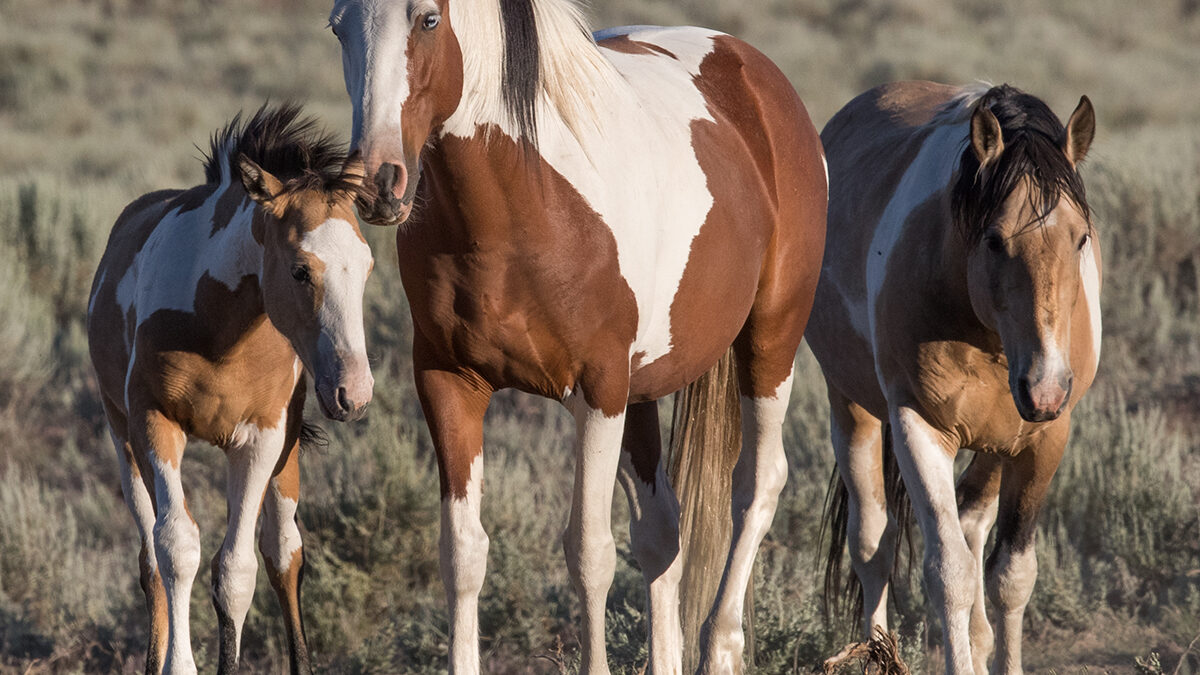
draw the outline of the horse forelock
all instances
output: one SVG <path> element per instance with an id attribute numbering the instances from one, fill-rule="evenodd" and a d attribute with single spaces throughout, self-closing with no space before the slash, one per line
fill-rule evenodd
<path id="1" fill-rule="evenodd" d="M 1029 181 L 1028 206 L 1033 217 L 1026 227 L 1040 226 L 1064 197 L 1074 203 L 1086 221 L 1091 224 L 1090 211 L 1082 178 L 1063 150 L 1064 126 L 1044 102 L 1009 85 L 1000 85 L 989 90 L 971 107 L 984 106 L 994 114 L 1001 127 L 1004 150 L 994 166 L 983 172 L 969 142 L 964 144 L 958 175 L 951 193 L 952 208 L 955 220 L 969 246 L 977 244 L 983 236 L 987 226 L 1022 181 Z"/>

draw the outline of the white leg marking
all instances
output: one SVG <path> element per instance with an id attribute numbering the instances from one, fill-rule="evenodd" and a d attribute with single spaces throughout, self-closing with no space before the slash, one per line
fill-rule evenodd
<path id="1" fill-rule="evenodd" d="M 450 673 L 457 675 L 478 673 L 481 667 L 478 646 L 478 597 L 484 583 L 489 540 L 480 520 L 483 472 L 482 450 L 472 463 L 465 498 L 459 499 L 449 496 L 441 501 L 440 568 L 450 614 Z"/>
<path id="2" fill-rule="evenodd" d="M 682 629 L 680 623 L 679 588 L 682 570 L 679 529 L 680 507 L 661 464 L 657 467 L 653 485 L 646 484 L 637 474 L 628 452 L 622 452 L 618 477 L 629 503 L 631 546 L 633 554 L 643 572 L 649 605 L 649 671 L 657 675 L 671 675 L 682 672 Z"/>
<path id="3" fill-rule="evenodd" d="M 992 672 L 1008 675 L 1019 675 L 1022 671 L 1022 627 L 1024 611 L 1031 596 L 1037 575 L 1037 562 L 1035 547 L 1031 545 L 1022 550 L 1015 551 L 1005 547 L 998 552 L 993 570 L 988 580 L 988 594 L 997 608 L 1000 642 Z"/>
<path id="4" fill-rule="evenodd" d="M 154 529 L 155 550 L 167 598 L 169 629 L 168 648 L 163 670 L 167 675 L 196 673 L 190 642 L 189 617 L 190 592 L 200 561 L 200 537 L 198 527 L 187 512 L 179 468 L 161 459 L 152 451 L 151 464 L 155 474 L 155 492 L 157 500 L 158 514 Z M 181 449 L 186 441 L 181 431 L 176 446 Z"/>
<path id="5" fill-rule="evenodd" d="M 752 578 L 753 563 L 760 543 L 773 519 L 779 495 L 787 479 L 787 463 L 782 440 L 782 426 L 792 389 L 793 376 L 790 372 L 787 378 L 770 398 L 741 398 L 742 430 L 742 450 L 733 472 L 731 497 L 732 525 L 730 552 L 712 610 L 701 631 L 701 662 L 699 670 L 703 673 L 742 672 L 744 641 L 742 622 L 746 589 Z"/>
<path id="6" fill-rule="evenodd" d="M 252 602 L 258 565 L 254 547 L 255 527 L 264 495 L 273 470 L 284 448 L 286 434 L 287 416 L 285 409 L 274 428 L 261 429 L 249 424 L 240 425 L 234 436 L 242 443 L 227 450 L 228 466 L 226 498 L 228 511 L 226 536 L 215 558 L 212 594 L 214 603 L 233 624 L 234 654 L 240 654 L 240 642 L 244 620 Z"/>
<path id="7" fill-rule="evenodd" d="M 962 529 L 976 566 L 978 580 L 970 618 L 970 640 L 976 673 L 985 673 L 988 669 L 988 662 L 994 646 L 994 635 L 986 611 L 986 596 L 983 578 L 985 548 L 989 534 L 996 519 L 998 508 L 998 497 L 990 499 L 987 503 L 977 504 L 975 508 L 960 512 L 959 518 Z"/>
<path id="8" fill-rule="evenodd" d="M 575 394 L 569 402 L 573 406 L 577 427 L 577 448 L 574 489 L 568 526 L 563 538 L 564 551 L 570 575 L 583 604 L 582 649 L 582 672 L 592 675 L 602 675 L 609 672 L 605 647 L 605 606 L 616 563 L 615 546 L 611 528 L 611 506 L 614 483 L 620 458 L 625 412 L 609 418 L 600 411 L 589 408 L 581 395 Z"/>
<path id="9" fill-rule="evenodd" d="M 946 672 L 955 675 L 974 674 L 969 634 L 970 614 L 979 578 L 958 517 L 955 489 L 952 449 L 919 414 L 904 407 L 892 410 L 891 419 L 896 457 L 925 541 L 924 572 L 930 599 L 941 615 L 946 639 Z"/>

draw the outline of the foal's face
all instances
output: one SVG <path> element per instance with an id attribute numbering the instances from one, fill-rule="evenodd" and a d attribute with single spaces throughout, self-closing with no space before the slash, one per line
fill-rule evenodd
<path id="1" fill-rule="evenodd" d="M 328 418 L 341 421 L 359 415 L 372 397 L 373 380 L 366 354 L 362 307 L 365 283 L 373 267 L 371 252 L 356 224 L 353 206 L 355 192 L 331 192 L 321 189 L 286 190 L 266 172 L 261 172 L 262 191 L 248 183 L 247 190 L 260 205 L 254 234 L 263 245 L 262 291 L 267 314 L 274 326 L 289 340 L 307 371 L 312 375 L 320 409 Z M 253 169 L 243 165 L 243 181 Z"/>
<path id="2" fill-rule="evenodd" d="M 377 191 L 377 199 L 360 201 L 360 215 L 370 223 L 388 225 L 404 222 L 410 214 L 419 176 L 420 153 L 432 131 L 455 112 L 462 94 L 463 64 L 459 45 L 450 25 L 449 0 L 336 0 L 329 23 L 341 43 L 345 84 L 353 106 L 352 147 L 358 150 L 364 161 L 366 182 Z"/>
<path id="3" fill-rule="evenodd" d="M 971 301 L 979 318 L 1000 334 L 1009 366 L 1010 387 L 1019 412 L 1027 421 L 1048 421 L 1058 417 L 1068 402 L 1073 381 L 1070 351 L 1072 330 L 1088 330 L 1087 326 L 1071 326 L 1071 320 L 1080 289 L 1084 264 L 1091 255 L 1092 229 L 1075 204 L 1064 198 L 1040 224 L 1034 224 L 1029 199 L 1030 184 L 1024 183 L 1014 191 L 969 258 L 968 268 Z"/>

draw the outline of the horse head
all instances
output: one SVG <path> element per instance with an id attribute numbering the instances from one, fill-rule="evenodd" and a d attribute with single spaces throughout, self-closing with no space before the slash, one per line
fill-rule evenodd
<path id="1" fill-rule="evenodd" d="M 284 183 L 244 155 L 238 157 L 237 168 L 246 193 L 257 203 L 252 232 L 263 248 L 261 286 L 266 313 L 272 324 L 289 340 L 305 368 L 312 374 L 321 412 L 331 419 L 342 421 L 360 414 L 372 397 L 373 380 L 366 354 L 362 302 L 366 280 L 373 266 L 372 254 L 356 224 L 354 201 L 362 194 L 362 164 L 356 159 L 348 160 L 338 178 L 327 179 L 313 173 Z"/>
<path id="2" fill-rule="evenodd" d="M 405 222 L 411 213 L 420 171 L 420 154 L 432 131 L 452 115 L 458 106 L 463 90 L 463 57 L 450 20 L 449 0 L 409 0 L 398 2 L 379 0 L 337 0 L 330 17 L 330 27 L 341 43 L 344 79 L 353 107 L 352 146 L 362 157 L 366 182 L 371 191 L 358 202 L 360 216 L 371 224 L 392 225 Z"/>
<path id="3" fill-rule="evenodd" d="M 1000 102 L 991 107 L 986 97 L 976 108 L 971 118 L 969 142 L 955 196 L 955 214 L 968 239 L 967 273 L 971 305 L 981 322 L 999 334 L 1008 364 L 1010 389 L 1019 414 L 1027 421 L 1042 422 L 1056 419 L 1069 403 L 1073 380 L 1070 352 L 1073 308 L 1089 267 L 1094 268 L 1090 214 L 1077 166 L 1085 156 L 1094 135 L 1094 114 L 1090 101 L 1084 96 L 1064 128 L 1048 110 Z"/>

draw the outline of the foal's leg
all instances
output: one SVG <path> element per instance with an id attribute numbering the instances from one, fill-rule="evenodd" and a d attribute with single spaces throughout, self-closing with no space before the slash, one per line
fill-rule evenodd
<path id="1" fill-rule="evenodd" d="M 988 561 L 987 580 L 988 595 L 997 608 L 999 643 L 992 673 L 1018 674 L 1022 672 L 1021 640 L 1023 615 L 1037 577 L 1037 563 L 1035 550 L 1037 519 L 1050 483 L 1063 454 L 1069 431 L 1069 415 L 1065 415 L 1055 422 L 1055 427 L 1047 430 L 1040 443 L 1024 449 L 1005 465 L 1000 490 L 999 513 L 995 546 Z"/>
<path id="2" fill-rule="evenodd" d="M 984 566 L 984 551 L 988 536 L 995 521 L 1002 466 L 999 457 L 989 454 L 977 453 L 960 478 L 957 487 L 960 524 L 974 559 L 979 577 L 970 620 L 970 640 L 976 674 L 987 672 L 994 643 L 994 635 L 986 613 L 985 589 L 982 577 Z"/>
<path id="3" fill-rule="evenodd" d="M 218 673 L 231 673 L 237 670 L 243 624 L 253 598 L 258 563 L 254 548 L 255 527 L 268 481 L 288 440 L 286 411 L 281 410 L 279 420 L 274 426 L 261 429 L 254 428 L 246 442 L 226 449 L 228 468 L 226 493 L 227 507 L 227 531 L 222 545 L 212 560 L 212 595 L 219 622 L 220 652 Z"/>
<path id="4" fill-rule="evenodd" d="M 956 675 L 973 673 L 969 630 L 971 609 L 975 598 L 979 575 L 959 521 L 954 485 L 954 458 L 958 445 L 929 424 L 914 409 L 902 406 L 891 410 L 891 425 L 896 457 L 925 541 L 924 575 L 931 602 L 940 614 L 946 641 L 946 673 Z"/>
<path id="5" fill-rule="evenodd" d="M 624 450 L 621 454 L 618 477 L 629 501 L 631 548 L 645 579 L 649 610 L 649 671 L 658 675 L 681 673 L 682 635 L 679 612 L 679 590 L 682 562 L 679 552 L 679 504 L 661 465 L 661 441 L 656 400 L 630 405 L 626 414 L 624 437 Z"/>
<path id="6" fill-rule="evenodd" d="M 853 569 L 860 583 L 863 599 L 862 623 L 865 639 L 870 639 L 876 626 L 888 630 L 887 606 L 889 581 L 895 558 L 897 526 L 887 507 L 883 470 L 882 422 L 830 386 L 829 395 L 831 410 L 831 435 L 840 476 L 847 489 L 848 497 L 847 543 Z"/>
<path id="7" fill-rule="evenodd" d="M 168 629 L 166 597 L 159 571 L 154 546 L 154 534 L 155 514 L 153 500 L 134 455 L 132 445 L 126 440 L 128 434 L 126 418 L 105 397 L 104 406 L 113 442 L 117 452 L 123 496 L 126 504 L 132 515 L 139 533 L 141 544 L 139 556 L 140 584 L 145 596 L 149 625 L 149 635 L 145 671 L 149 675 L 157 675 L 161 672 L 167 649 Z"/>
<path id="8" fill-rule="evenodd" d="M 773 519 L 779 495 L 787 479 L 787 463 L 782 440 L 782 426 L 792 388 L 791 357 L 787 361 L 787 375 L 771 395 L 760 396 L 746 395 L 746 389 L 754 389 L 743 384 L 741 402 L 742 430 L 742 450 L 733 472 L 731 498 L 732 525 L 730 550 L 725 569 L 712 609 L 701 630 L 701 673 L 739 673 L 743 671 L 744 635 L 742 625 L 746 589 L 752 578 L 753 564 L 759 546 Z M 738 349 L 739 373 L 745 373 L 752 369 L 746 349 Z"/>
<path id="9" fill-rule="evenodd" d="M 441 484 L 441 502 L 440 569 L 448 604 L 450 629 L 449 672 L 457 675 L 478 673 L 480 669 L 478 638 L 478 597 L 484 582 L 489 541 L 480 520 L 483 471 L 483 418 L 492 392 L 476 381 L 446 370 L 426 369 L 417 364 L 415 372 L 417 390 L 431 434 L 437 457 Z M 419 365 L 422 361 L 418 343 L 414 350 L 414 361 Z"/>
<path id="10" fill-rule="evenodd" d="M 129 421 L 130 438 L 135 456 L 142 456 L 153 478 L 156 518 L 153 528 L 154 550 L 166 597 L 169 634 L 162 672 L 171 675 L 196 672 L 190 642 L 189 619 L 190 590 L 200 563 L 200 539 L 198 527 L 188 511 L 181 480 L 180 467 L 187 436 L 178 425 L 156 410 L 139 410 L 130 414 Z"/>
<path id="11" fill-rule="evenodd" d="M 620 459 L 628 385 L 627 379 L 622 387 L 611 386 L 605 390 L 581 392 L 581 384 L 566 402 L 577 422 L 576 466 L 571 511 L 563 543 L 569 574 L 583 605 L 581 644 L 582 672 L 597 675 L 609 673 L 605 647 L 605 610 L 607 594 L 615 571 L 616 556 L 611 527 L 611 511 L 614 483 Z"/>
<path id="12" fill-rule="evenodd" d="M 299 466 L 300 444 L 294 440 L 277 466 L 275 475 L 271 479 L 264 499 L 262 529 L 259 540 L 259 547 L 265 561 L 269 580 L 276 594 L 284 620 L 288 637 L 290 662 L 292 675 L 305 675 L 311 672 L 300 604 L 300 587 L 303 575 L 304 558 L 301 535 L 297 522 L 296 513 L 300 491 Z"/>

